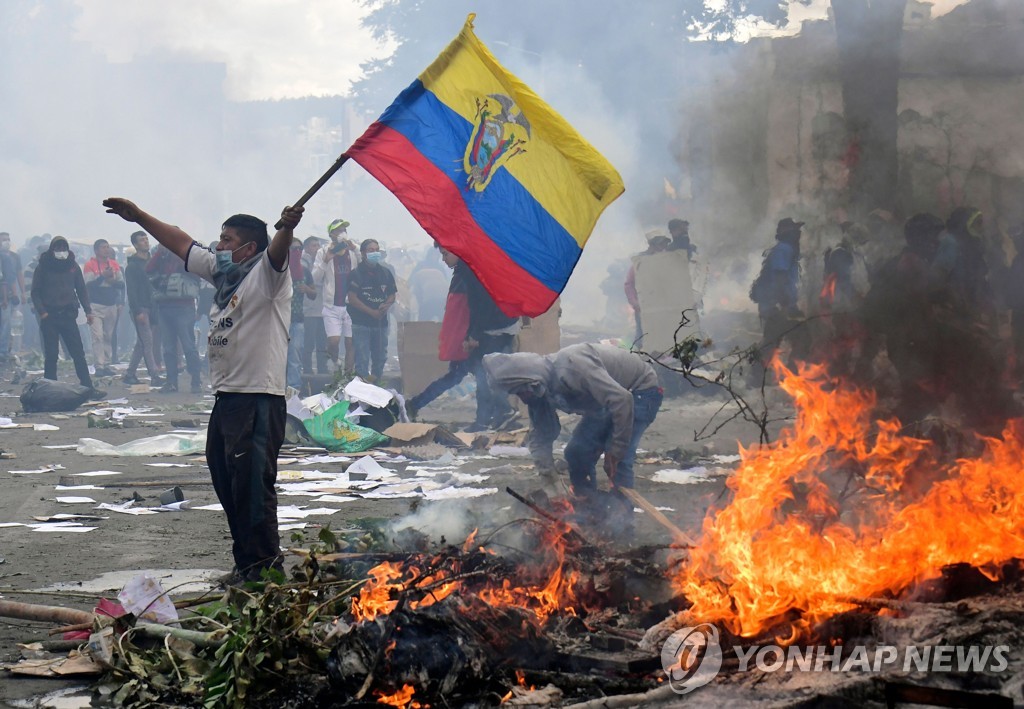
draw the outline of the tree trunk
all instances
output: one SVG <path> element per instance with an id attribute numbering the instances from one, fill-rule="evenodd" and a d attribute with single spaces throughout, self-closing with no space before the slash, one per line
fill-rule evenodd
<path id="1" fill-rule="evenodd" d="M 896 206 L 898 171 L 897 133 L 898 125 L 898 96 L 902 30 L 906 0 L 831 0 L 836 29 L 839 58 L 839 69 L 846 126 L 850 142 L 847 154 L 849 173 L 850 206 L 854 215 L 862 217 L 873 209 L 881 208 L 892 211 Z"/>

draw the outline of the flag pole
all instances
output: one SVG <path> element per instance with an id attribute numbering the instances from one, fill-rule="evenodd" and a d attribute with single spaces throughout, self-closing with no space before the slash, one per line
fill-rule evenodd
<path id="1" fill-rule="evenodd" d="M 291 206 L 296 207 L 304 206 L 307 201 L 339 170 L 348 159 L 348 154 L 342 153 L 327 171 Z M 281 229 L 283 222 L 279 220 L 275 225 L 275 229 Z"/>

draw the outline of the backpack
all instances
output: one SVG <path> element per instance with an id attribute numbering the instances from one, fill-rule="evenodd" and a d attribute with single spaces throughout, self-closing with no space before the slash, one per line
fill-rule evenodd
<path id="1" fill-rule="evenodd" d="M 749 296 L 752 301 L 758 305 L 768 303 L 771 299 L 771 293 L 770 278 L 763 260 L 760 271 L 750 287 Z M 767 251 L 765 255 L 765 261 L 767 258 Z"/>

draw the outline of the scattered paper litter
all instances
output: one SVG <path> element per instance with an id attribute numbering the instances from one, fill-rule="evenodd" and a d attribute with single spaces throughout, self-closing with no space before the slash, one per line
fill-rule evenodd
<path id="1" fill-rule="evenodd" d="M 306 509 L 295 506 L 283 506 L 278 508 L 278 517 L 280 521 L 286 519 L 290 520 L 303 519 L 310 516 L 332 515 L 340 510 L 333 508 L 318 508 Z"/>
<path id="2" fill-rule="evenodd" d="M 96 529 L 96 527 L 89 527 L 85 526 L 60 523 L 44 523 L 35 525 L 27 525 L 37 532 L 47 532 L 45 533 L 56 532 L 83 533 L 90 532 Z"/>
<path id="3" fill-rule="evenodd" d="M 78 444 L 61 444 L 59 445 L 47 445 L 41 446 L 44 448 L 54 450 L 63 450 L 76 449 Z"/>
<path id="4" fill-rule="evenodd" d="M 92 498 L 83 496 L 59 496 L 55 498 L 55 502 L 66 504 L 75 504 L 94 503 L 97 501 Z"/>
<path id="5" fill-rule="evenodd" d="M 194 467 L 193 464 L 181 463 L 170 463 L 163 462 L 159 463 L 148 463 L 144 465 L 151 467 L 170 468 L 183 468 Z"/>
<path id="6" fill-rule="evenodd" d="M 147 574 L 141 574 L 131 579 L 118 594 L 118 599 L 126 610 L 132 613 L 142 620 L 154 621 L 158 623 L 171 623 L 178 620 L 178 613 L 173 603 L 158 581 Z"/>
<path id="7" fill-rule="evenodd" d="M 103 487 L 95 485 L 61 485 L 55 485 L 55 491 L 71 491 L 94 490 L 103 490 Z"/>
<path id="8" fill-rule="evenodd" d="M 281 524 L 280 523 L 278 527 L 279 531 L 286 531 L 303 529 L 308 525 L 304 522 L 290 522 L 292 523 Z"/>
<path id="9" fill-rule="evenodd" d="M 66 469 L 61 465 L 51 465 L 49 466 L 45 466 L 39 469 L 31 470 L 10 470 L 9 473 L 14 474 L 38 474 L 56 471 Z"/>
<path id="10" fill-rule="evenodd" d="M 364 456 L 349 466 L 346 471 L 350 476 L 352 472 L 362 473 L 366 473 L 368 480 L 382 480 L 397 476 L 396 473 L 381 466 L 376 460 L 369 456 Z"/>
<path id="11" fill-rule="evenodd" d="M 709 469 L 704 466 L 696 466 L 685 470 L 675 469 L 665 469 L 657 471 L 650 479 L 655 482 L 683 484 L 694 484 L 707 482 L 712 478 L 728 474 L 729 471 L 721 469 Z"/>
<path id="12" fill-rule="evenodd" d="M 16 522 L 8 522 L 4 523 L 0 523 L 0 528 L 18 527 L 22 526 L 26 526 L 25 524 Z"/>
<path id="13" fill-rule="evenodd" d="M 60 430 L 58 426 L 53 425 L 44 423 L 35 423 L 32 425 L 34 431 L 55 431 Z"/>
<path id="14" fill-rule="evenodd" d="M 424 493 L 424 497 L 428 500 L 438 500 L 462 498 L 472 498 L 494 494 L 498 492 L 497 488 L 450 487 L 449 487 L 440 489 L 428 491 Z"/>
<path id="15" fill-rule="evenodd" d="M 329 502 L 342 503 L 354 501 L 360 498 L 353 497 L 327 494 L 310 501 L 316 503 L 322 503 Z"/>
<path id="16" fill-rule="evenodd" d="M 223 511 L 223 506 L 219 503 L 206 504 L 208 505 L 196 506 L 191 509 L 198 510 L 219 511 Z"/>
<path id="17" fill-rule="evenodd" d="M 365 403 L 373 407 L 380 408 L 386 407 L 393 397 L 389 391 L 363 381 L 358 377 L 356 377 L 344 387 L 344 393 L 349 400 Z"/>
<path id="18" fill-rule="evenodd" d="M 738 454 L 725 455 L 717 454 L 711 457 L 715 462 L 723 464 L 728 464 L 732 463 L 739 462 L 741 458 Z"/>
<path id="19" fill-rule="evenodd" d="M 138 508 L 133 507 L 134 500 L 130 500 L 124 503 L 101 503 L 93 509 L 102 509 L 136 516 L 138 515 L 159 514 L 156 510 L 142 507 Z"/>
<path id="20" fill-rule="evenodd" d="M 490 446 L 492 447 L 488 451 L 490 455 L 498 457 L 528 457 L 531 455 L 528 447 L 501 445 Z"/>

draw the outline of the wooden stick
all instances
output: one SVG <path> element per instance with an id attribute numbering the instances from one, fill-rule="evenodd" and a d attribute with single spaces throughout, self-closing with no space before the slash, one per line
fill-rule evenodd
<path id="1" fill-rule="evenodd" d="M 10 601 L 0 600 L 0 616 L 25 620 L 49 622 L 60 622 L 66 624 L 91 623 L 93 616 L 91 612 L 61 607 L 37 605 Z"/>
<path id="2" fill-rule="evenodd" d="M 348 159 L 347 154 L 342 153 L 333 164 L 294 204 L 289 206 L 296 207 L 301 207 L 337 172 Z M 275 229 L 280 229 L 283 223 L 279 220 L 275 225 Z"/>
<path id="3" fill-rule="evenodd" d="M 92 621 L 85 623 L 87 622 L 66 625 L 48 630 L 48 635 L 51 636 L 65 633 L 66 632 L 73 632 L 85 630 L 91 630 L 93 626 L 93 622 Z"/>
<path id="4" fill-rule="evenodd" d="M 692 548 L 697 546 L 696 542 L 667 518 L 661 511 L 657 509 L 634 489 L 632 488 L 617 487 L 616 489 L 651 516 L 654 520 L 660 524 L 673 534 L 677 541 Z"/>
<path id="5" fill-rule="evenodd" d="M 537 514 L 554 524 L 561 525 L 568 528 L 570 535 L 575 538 L 577 542 L 584 546 L 590 546 L 586 538 L 571 525 L 549 513 L 519 494 L 509 487 L 506 487 L 506 492 L 514 498 L 528 507 Z"/>

